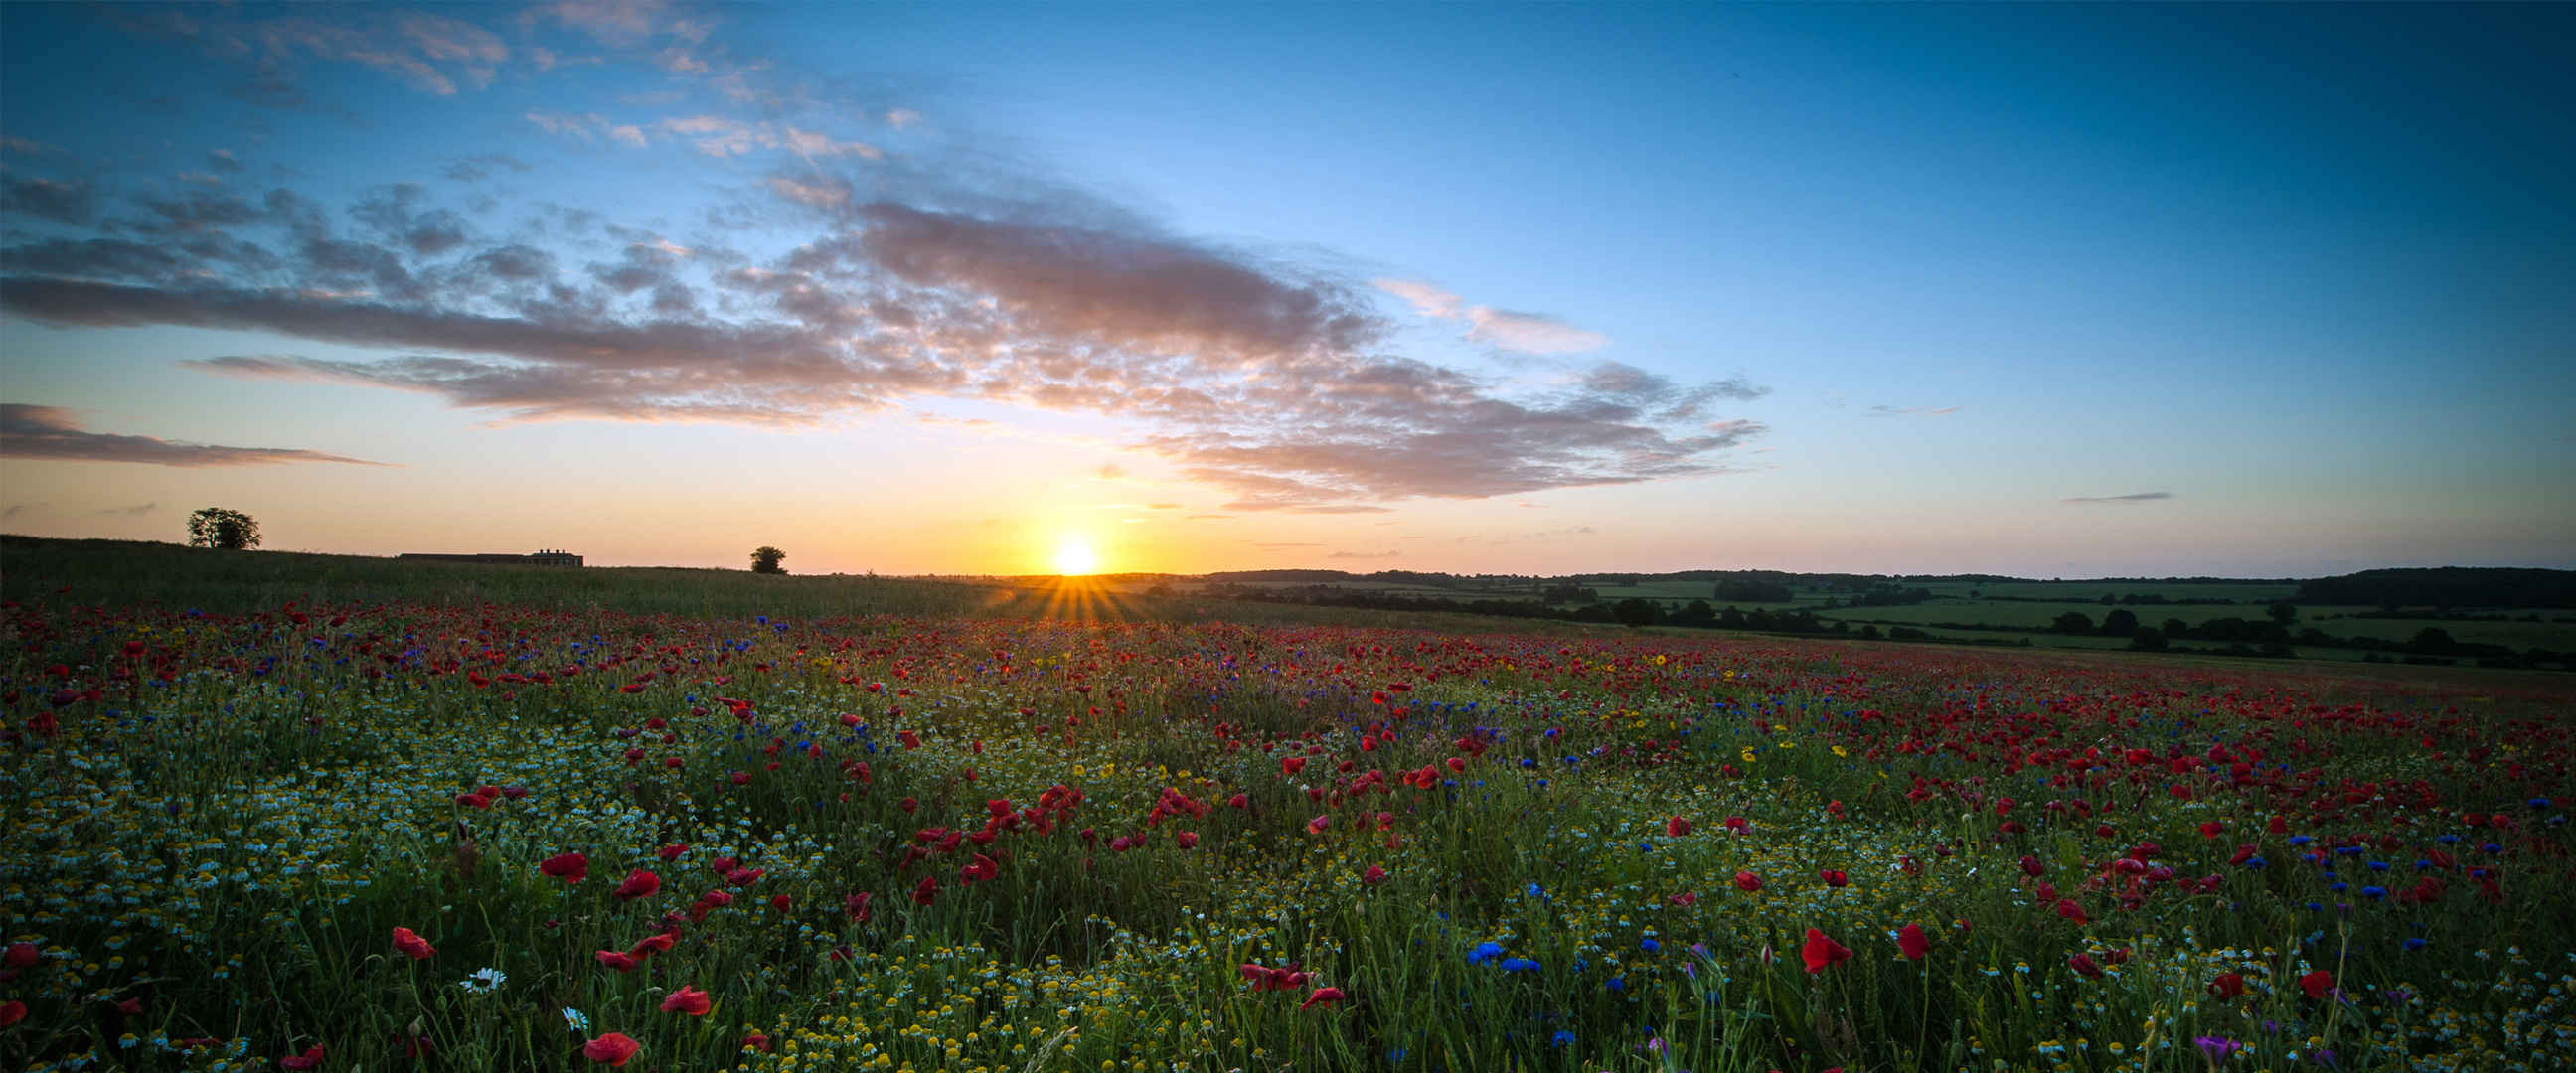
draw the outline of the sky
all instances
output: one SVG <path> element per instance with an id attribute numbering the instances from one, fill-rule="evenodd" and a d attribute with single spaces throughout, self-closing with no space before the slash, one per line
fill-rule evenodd
<path id="1" fill-rule="evenodd" d="M 196 507 L 249 512 L 273 549 L 352 553 L 577 551 L 595 565 L 739 566 L 771 544 L 792 573 L 1009 574 L 1056 571 L 1079 548 L 1097 570 L 1185 572 L 1293 567 L 1535 574 L 1720 569 L 2094 576 L 2310 576 L 2397 565 L 2576 566 L 2576 119 L 2576 7 L 2557 5 L 702 6 L 570 0 L 525 6 L 0 4 L 0 532 L 180 541 Z"/>

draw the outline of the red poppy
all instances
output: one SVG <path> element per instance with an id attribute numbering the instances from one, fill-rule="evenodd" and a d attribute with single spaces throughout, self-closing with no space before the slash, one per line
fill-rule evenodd
<path id="1" fill-rule="evenodd" d="M 917 886 L 912 894 L 912 898 L 917 904 L 925 906 L 931 905 L 935 899 L 938 887 L 935 877 L 925 876 Z"/>
<path id="2" fill-rule="evenodd" d="M 772 895 L 769 903 L 773 910 L 782 914 L 788 913 L 792 907 L 792 899 L 790 895 L 783 893 Z"/>
<path id="3" fill-rule="evenodd" d="M 2081 907 L 2071 898 L 2058 900 L 2055 907 L 2056 914 L 2080 926 L 2089 924 L 2089 919 Z"/>
<path id="4" fill-rule="evenodd" d="M 621 1033 L 612 1032 L 586 1042 L 582 1052 L 586 1059 L 615 1067 L 621 1067 L 642 1049 L 637 1041 Z"/>
<path id="5" fill-rule="evenodd" d="M 595 958 L 602 966 L 620 972 L 632 972 L 641 965 L 642 961 L 637 957 L 625 952 L 610 950 L 595 951 Z"/>
<path id="6" fill-rule="evenodd" d="M 11 1000 L 0 1004 L 0 1027 L 14 1026 L 27 1016 L 27 1008 L 23 1001 Z"/>
<path id="7" fill-rule="evenodd" d="M 1931 944 L 1926 934 L 1919 924 L 1909 923 L 1898 932 L 1898 940 L 1902 955 L 1909 960 L 1919 960 L 1927 954 Z"/>
<path id="8" fill-rule="evenodd" d="M 2241 996 L 2245 990 L 2245 982 L 2241 974 L 2231 972 L 2219 974 L 2208 986 L 2208 990 L 2215 996 L 2223 1000 L 2231 1000 Z"/>
<path id="9" fill-rule="evenodd" d="M 1753 873 L 1749 871 L 1740 871 L 1735 874 L 1733 881 L 1735 886 L 1740 890 L 1747 892 L 1756 892 L 1763 888 L 1762 881 Z"/>
<path id="10" fill-rule="evenodd" d="M 490 809 L 490 800 L 486 797 L 473 793 L 458 794 L 454 799 L 454 803 L 461 807 L 477 809 Z"/>
<path id="11" fill-rule="evenodd" d="M 2035 878 L 2042 874 L 2042 864 L 2035 856 L 2026 855 L 2020 858 L 2019 865 L 2026 875 Z"/>
<path id="12" fill-rule="evenodd" d="M 663 1012 L 678 1013 L 691 1016 L 703 1016 L 711 1010 L 711 997 L 709 993 L 683 984 L 679 989 L 671 993 L 659 1006 Z"/>
<path id="13" fill-rule="evenodd" d="M 771 1038 L 765 1034 L 754 1030 L 746 1035 L 741 1044 L 743 1048 L 767 1053 L 771 1048 Z"/>
<path id="14" fill-rule="evenodd" d="M 300 1071 L 318 1069 L 322 1063 L 325 1053 L 324 1045 L 316 1044 L 306 1049 L 301 1055 L 281 1057 L 278 1061 L 279 1066 L 284 1069 Z"/>
<path id="15" fill-rule="evenodd" d="M 647 936 L 639 941 L 630 948 L 629 954 L 638 959 L 648 958 L 654 954 L 672 949 L 676 942 L 675 937 L 666 931 Z"/>
<path id="16" fill-rule="evenodd" d="M 2301 976 L 2299 980 L 2300 986 L 2309 998 L 2321 1000 L 2327 997 L 2335 988 L 2333 973 L 2326 970 L 2316 970 Z"/>
<path id="17" fill-rule="evenodd" d="M 2080 974 L 2088 978 L 2100 978 L 2103 974 L 2103 969 L 2087 954 L 2080 953 L 2073 956 L 2070 960 L 2070 967 Z"/>
<path id="18" fill-rule="evenodd" d="M 1665 826 L 1665 833 L 1670 837 L 1680 837 L 1690 834 L 1694 828 L 1690 821 L 1677 815 L 1667 819 Z"/>
<path id="19" fill-rule="evenodd" d="M 1849 959 L 1852 955 L 1852 951 L 1827 937 L 1819 929 L 1809 928 L 1801 951 L 1807 973 L 1817 973 L 1830 966 Z"/>
<path id="20" fill-rule="evenodd" d="M 1176 843 L 1183 849 L 1193 849 L 1198 845 L 1199 837 L 1195 832 L 1187 831 L 1180 831 L 1176 837 Z"/>
<path id="21" fill-rule="evenodd" d="M 569 852 L 547 858 L 540 863 L 540 870 L 543 874 L 564 879 L 569 884 L 577 884 L 587 877 L 587 859 L 582 853 Z"/>
<path id="22" fill-rule="evenodd" d="M 655 873 L 644 870 L 635 870 L 614 890 L 615 896 L 623 900 L 632 900 L 652 895 L 659 891 L 660 881 Z"/>
<path id="23" fill-rule="evenodd" d="M 392 930 L 392 943 L 395 949 L 415 960 L 427 959 L 435 953 L 434 947 L 409 928 L 396 926 Z"/>
<path id="24" fill-rule="evenodd" d="M 1818 872 L 1820 880 L 1830 887 L 1835 888 L 1841 888 L 1848 885 L 1848 873 L 1841 870 L 1825 869 Z"/>
<path id="25" fill-rule="evenodd" d="M 1342 1000 L 1346 997 L 1345 993 L 1337 987 L 1326 986 L 1316 988 L 1299 1008 L 1301 1011 L 1320 1004 L 1328 1006 Z"/>
<path id="26" fill-rule="evenodd" d="M 1280 764 L 1283 775 L 1292 777 L 1301 773 L 1307 765 L 1307 759 L 1302 756 L 1291 756 L 1282 759 Z"/>
<path id="27" fill-rule="evenodd" d="M 1373 886 L 1383 882 L 1387 874 L 1381 866 L 1371 865 L 1363 874 L 1361 878 L 1364 884 Z"/>
<path id="28" fill-rule="evenodd" d="M 1312 817 L 1307 826 L 1310 833 L 1321 834 L 1329 825 L 1330 821 L 1329 814 Z"/>
<path id="29" fill-rule="evenodd" d="M 0 954 L 0 963 L 11 969 L 23 969 L 36 965 L 41 957 L 41 951 L 34 943 L 21 941 L 8 946 L 4 954 Z"/>
<path id="30" fill-rule="evenodd" d="M 866 922 L 871 916 L 870 904 L 873 895 L 869 892 L 859 892 L 845 896 L 845 914 L 851 922 Z"/>
<path id="31" fill-rule="evenodd" d="M 981 853 L 974 855 L 970 863 L 961 869 L 961 882 L 970 884 L 977 882 L 994 880 L 998 875 L 998 863 Z"/>
<path id="32" fill-rule="evenodd" d="M 915 731 L 909 730 L 903 730 L 898 733 L 899 740 L 906 749 L 918 749 L 921 744 L 921 739 Z"/>

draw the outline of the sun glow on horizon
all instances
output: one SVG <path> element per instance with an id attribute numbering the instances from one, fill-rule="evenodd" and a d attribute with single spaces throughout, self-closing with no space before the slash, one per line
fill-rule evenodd
<path id="1" fill-rule="evenodd" d="M 1089 543 L 1082 537 L 1069 535 L 1063 538 L 1055 551 L 1054 562 L 1058 573 L 1064 576 L 1079 576 L 1091 574 L 1098 569 L 1098 558 Z"/>

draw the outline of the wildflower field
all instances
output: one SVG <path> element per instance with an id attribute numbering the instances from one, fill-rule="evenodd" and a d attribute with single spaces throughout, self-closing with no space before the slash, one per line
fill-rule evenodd
<path id="1" fill-rule="evenodd" d="M 450 602 L 283 603 L 245 612 L 192 612 L 183 592 L 125 607 L 21 587 L 0 615 L 0 1064 L 12 1069 L 1294 1070 L 2563 1069 L 2576 1065 L 2576 897 L 2568 692 L 2542 677 L 2397 682 L 2087 656 L 1633 633 L 1485 634 L 1366 627 L 993 618 L 697 616 Z"/>

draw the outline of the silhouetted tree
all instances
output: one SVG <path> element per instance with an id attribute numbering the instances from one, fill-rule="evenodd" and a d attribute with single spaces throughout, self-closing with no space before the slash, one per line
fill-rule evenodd
<path id="1" fill-rule="evenodd" d="M 2163 651 L 2167 644 L 2164 634 L 2154 627 L 2142 626 L 2135 629 L 2131 637 L 2129 649 L 2141 651 Z"/>
<path id="2" fill-rule="evenodd" d="M 2094 632 L 2094 626 L 2090 618 L 2083 613 L 2070 611 L 2055 618 L 2052 628 L 2055 632 L 2067 634 L 2088 634 Z"/>
<path id="3" fill-rule="evenodd" d="M 1634 627 L 1655 624 L 1662 616 L 1655 604 L 1641 598 L 1631 597 L 1618 602 L 1613 609 L 1616 620 L 1622 624 Z"/>
<path id="4" fill-rule="evenodd" d="M 2297 621 L 2298 614 L 2296 606 L 2287 602 L 2275 602 L 2268 607 L 2268 613 L 2273 620 L 2285 626 Z"/>
<path id="5" fill-rule="evenodd" d="M 1717 622 L 1716 612 L 1706 600 L 1692 600 L 1685 606 L 1670 613 L 1666 621 L 1671 625 L 1698 628 L 1714 627 Z"/>
<path id="6" fill-rule="evenodd" d="M 2107 614 L 2099 630 L 2104 636 L 2119 637 L 2133 637 L 2141 627 L 2134 613 L 2126 608 L 2118 608 Z"/>
<path id="7" fill-rule="evenodd" d="M 781 564 L 785 554 L 775 547 L 763 546 L 756 549 L 751 553 L 752 572 L 763 574 L 786 574 Z"/>
<path id="8" fill-rule="evenodd" d="M 187 521 L 190 546 L 230 550 L 240 550 L 258 547 L 262 541 L 257 521 L 247 514 L 225 508 L 207 507 L 193 512 Z"/>

